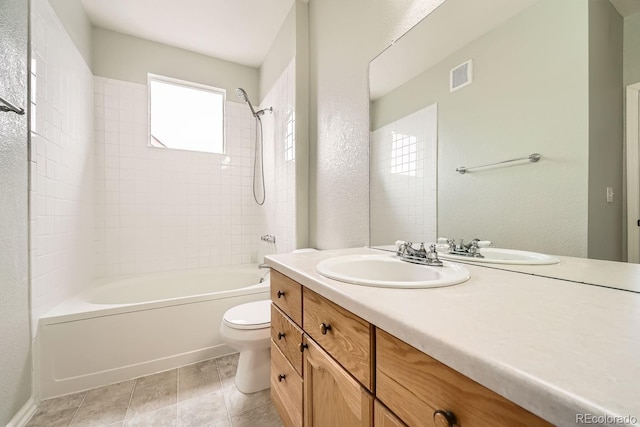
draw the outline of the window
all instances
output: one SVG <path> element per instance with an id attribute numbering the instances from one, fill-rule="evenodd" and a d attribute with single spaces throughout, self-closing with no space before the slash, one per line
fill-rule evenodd
<path id="1" fill-rule="evenodd" d="M 150 74 L 148 80 L 149 84 L 150 146 L 214 153 L 224 153 L 224 106 L 226 94 L 225 90 L 193 83 Z"/>
<path id="2" fill-rule="evenodd" d="M 417 137 L 415 136 L 398 133 L 392 131 L 391 171 L 392 174 L 398 174 L 412 176 L 416 176 L 417 160 Z"/>

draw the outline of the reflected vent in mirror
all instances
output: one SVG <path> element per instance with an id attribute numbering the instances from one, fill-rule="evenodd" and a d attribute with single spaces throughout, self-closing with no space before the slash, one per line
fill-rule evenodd
<path id="1" fill-rule="evenodd" d="M 450 91 L 452 92 L 470 84 L 472 81 L 472 60 L 468 60 L 462 64 L 452 69 L 450 73 Z"/>

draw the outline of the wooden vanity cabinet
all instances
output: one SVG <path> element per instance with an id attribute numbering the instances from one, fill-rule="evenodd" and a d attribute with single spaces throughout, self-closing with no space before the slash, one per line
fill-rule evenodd
<path id="1" fill-rule="evenodd" d="M 374 348 L 372 347 L 374 332 L 373 325 L 314 292 L 303 287 L 303 305 L 304 309 L 303 320 L 304 331 L 332 357 L 369 390 L 373 391 L 374 366 L 373 361 Z"/>
<path id="2" fill-rule="evenodd" d="M 271 301 L 298 326 L 302 326 L 302 285 L 273 269 L 270 271 L 270 293 Z"/>
<path id="3" fill-rule="evenodd" d="M 308 346 L 304 353 L 304 404 L 303 415 L 305 427 L 347 426 L 352 427 L 368 427 L 372 426 L 373 408 L 373 396 L 345 370 L 315 343 L 305 336 L 305 342 Z"/>
<path id="4" fill-rule="evenodd" d="M 376 329 L 376 397 L 400 418 L 410 426 L 463 427 L 533 427 L 552 426 L 549 423 L 427 355 L 380 329 Z"/>
<path id="5" fill-rule="evenodd" d="M 272 401 L 286 427 L 301 427 L 303 422 L 302 418 L 303 412 L 303 380 L 276 345 L 272 341 L 271 350 L 271 395 Z"/>
<path id="6" fill-rule="evenodd" d="M 400 419 L 387 408 L 378 400 L 375 400 L 374 405 L 374 427 L 408 427 Z"/>
<path id="7" fill-rule="evenodd" d="M 328 426 L 369 427 L 373 426 L 373 394 L 368 390 L 373 390 L 373 344 L 374 330 L 372 325 L 276 271 L 271 271 L 271 294 L 273 302 L 271 312 L 271 394 L 274 404 L 286 427 L 324 427 Z"/>
<path id="8" fill-rule="evenodd" d="M 286 427 L 423 427 L 545 427 L 551 424 L 434 359 L 280 273 L 272 269 L 271 276 L 272 314 L 271 381 L 273 402 Z"/>

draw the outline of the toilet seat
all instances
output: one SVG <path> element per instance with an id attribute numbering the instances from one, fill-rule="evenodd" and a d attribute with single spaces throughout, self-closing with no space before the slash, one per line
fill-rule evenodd
<path id="1" fill-rule="evenodd" d="M 239 305 L 231 308 L 224 313 L 223 319 L 223 323 L 230 328 L 234 329 L 249 330 L 261 329 L 270 327 L 270 310 L 271 300 L 263 300 Z"/>

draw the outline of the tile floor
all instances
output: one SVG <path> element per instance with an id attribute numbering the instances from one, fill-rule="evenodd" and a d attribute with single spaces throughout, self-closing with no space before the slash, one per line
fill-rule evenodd
<path id="1" fill-rule="evenodd" d="M 74 394 L 43 401 L 27 427 L 107 426 L 116 427 L 281 427 L 282 423 L 271 402 L 269 390 L 244 395 L 235 388 L 234 378 L 238 357 L 237 353 L 163 372 Z"/>

